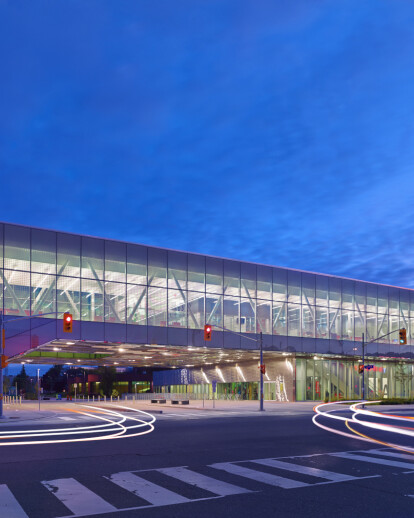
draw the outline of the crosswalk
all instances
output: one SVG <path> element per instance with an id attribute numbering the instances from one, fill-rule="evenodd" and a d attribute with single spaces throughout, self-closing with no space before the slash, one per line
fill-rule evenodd
<path id="1" fill-rule="evenodd" d="M 196 467 L 181 466 L 113 473 L 99 478 L 112 485 L 113 491 L 102 490 L 100 495 L 96 483 L 91 485 L 94 489 L 72 477 L 38 482 L 69 512 L 65 518 L 83 517 L 165 506 L 222 498 L 234 495 L 243 495 L 263 490 L 267 487 L 278 488 L 282 490 L 302 489 L 327 484 L 342 483 L 380 477 L 391 470 L 394 474 L 396 468 L 403 473 L 414 473 L 414 456 L 387 448 L 340 452 L 302 456 L 268 458 L 229 462 L 222 462 Z M 6 484 L 0 484 L 0 517 L 15 518 L 32 518 L 25 509 L 25 502 L 19 502 L 17 497 Z M 121 508 L 110 499 L 114 491 L 127 491 L 137 505 Z M 368 466 L 370 470 L 363 470 L 364 466 Z M 333 466 L 336 470 L 327 469 Z"/>

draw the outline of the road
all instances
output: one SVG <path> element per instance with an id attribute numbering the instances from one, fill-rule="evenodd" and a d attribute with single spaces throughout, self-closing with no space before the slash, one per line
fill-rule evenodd
<path id="1" fill-rule="evenodd" d="M 308 407 L 298 407 L 297 413 L 290 411 L 261 415 L 257 411 L 241 412 L 212 412 L 188 409 L 163 409 L 163 414 L 155 414 L 154 431 L 137 437 L 98 441 L 0 447 L 0 518 L 53 518 L 71 516 L 97 516 L 131 518 L 211 517 L 294 516 L 315 517 L 369 517 L 412 516 L 414 509 L 414 456 L 389 447 L 340 436 L 317 428 L 312 422 L 313 411 Z M 90 424 L 85 416 L 71 413 L 71 420 L 63 425 L 78 427 Z M 36 423 L 36 428 L 50 429 L 50 422 Z M 33 424 L 13 427 L 20 430 L 33 430 Z"/>

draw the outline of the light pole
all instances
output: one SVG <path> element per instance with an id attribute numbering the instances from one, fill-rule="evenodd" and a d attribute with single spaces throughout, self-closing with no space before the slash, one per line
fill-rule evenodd
<path id="1" fill-rule="evenodd" d="M 40 410 L 40 370 L 38 367 L 37 372 L 37 377 L 38 393 L 38 402 L 39 412 Z"/>
<path id="2" fill-rule="evenodd" d="M 263 363 L 263 341 L 262 332 L 260 332 L 260 411 L 264 411 L 264 397 L 263 390 L 264 392 L 263 381 L 263 367 L 262 369 Z"/>

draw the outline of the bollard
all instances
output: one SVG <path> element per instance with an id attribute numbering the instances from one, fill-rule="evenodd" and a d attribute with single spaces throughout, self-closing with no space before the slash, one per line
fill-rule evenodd
<path id="1" fill-rule="evenodd" d="M 87 400 L 89 403 L 89 394 Z"/>
<path id="2" fill-rule="evenodd" d="M 104 395 L 104 401 L 106 404 L 106 395 Z"/>
<path id="3" fill-rule="evenodd" d="M 113 402 L 113 398 L 111 394 L 111 404 Z"/>
<path id="4" fill-rule="evenodd" d="M 20 405 L 22 405 L 22 396 L 19 397 L 20 401 Z"/>
<path id="5" fill-rule="evenodd" d="M 92 402 L 94 402 L 95 401 L 94 396 L 93 394 L 92 398 Z"/>

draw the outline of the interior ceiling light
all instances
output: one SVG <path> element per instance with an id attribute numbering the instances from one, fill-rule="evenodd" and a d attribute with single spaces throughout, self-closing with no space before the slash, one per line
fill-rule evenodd
<path id="1" fill-rule="evenodd" d="M 121 348 L 119 348 L 118 351 L 121 352 L 125 352 L 125 349 Z"/>
<path id="2" fill-rule="evenodd" d="M 60 349 L 56 347 L 53 347 L 53 351 L 59 351 Z"/>
<path id="3" fill-rule="evenodd" d="M 73 345 L 76 343 L 74 342 L 66 342 L 66 345 Z"/>
<path id="4" fill-rule="evenodd" d="M 144 359 L 152 359 L 152 357 L 144 356 Z"/>

